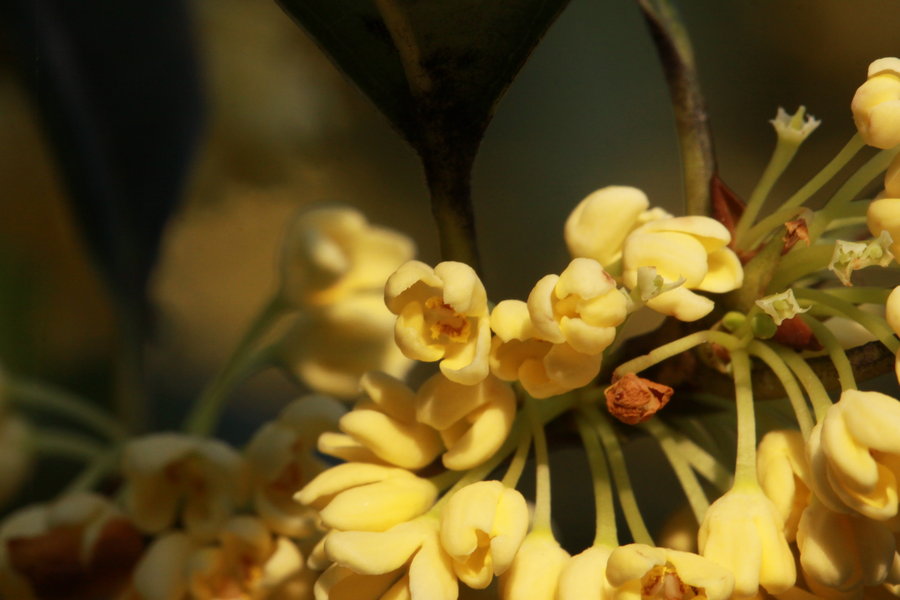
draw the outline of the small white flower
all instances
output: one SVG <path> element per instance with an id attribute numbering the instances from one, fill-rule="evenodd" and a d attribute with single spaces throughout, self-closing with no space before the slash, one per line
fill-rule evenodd
<path id="1" fill-rule="evenodd" d="M 787 289 L 786 291 L 761 298 L 756 301 L 756 305 L 760 308 L 767 314 L 771 316 L 776 325 L 780 325 L 785 320 L 790 319 L 800 314 L 808 311 L 809 307 L 804 309 L 799 306 L 795 297 L 792 289 Z"/>
<path id="2" fill-rule="evenodd" d="M 821 124 L 821 120 L 816 119 L 810 115 L 805 114 L 806 110 L 804 106 L 800 106 L 797 111 L 792 115 L 788 113 L 781 107 L 779 107 L 775 118 L 770 121 L 776 131 L 780 140 L 791 142 L 799 145 Z"/>

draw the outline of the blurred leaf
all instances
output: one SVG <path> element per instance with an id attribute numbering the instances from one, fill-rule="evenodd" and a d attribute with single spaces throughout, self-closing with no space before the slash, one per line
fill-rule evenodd
<path id="1" fill-rule="evenodd" d="M 191 25 L 185 0 L 155 0 L 151 2 L 111 2 L 104 0 L 12 0 L 0 6 L 6 40 L 35 99 L 89 248 L 121 306 L 131 317 L 146 317 L 146 282 L 155 263 L 162 231 L 180 196 L 200 130 L 203 109 Z"/>
<path id="2" fill-rule="evenodd" d="M 330 57 L 369 97 L 426 160 L 450 146 L 473 156 L 493 113 L 493 108 L 548 27 L 569 0 L 279 0 L 283 7 L 311 34 Z"/>

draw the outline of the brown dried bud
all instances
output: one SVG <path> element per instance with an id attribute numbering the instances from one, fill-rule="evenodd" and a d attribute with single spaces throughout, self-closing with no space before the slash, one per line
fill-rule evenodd
<path id="1" fill-rule="evenodd" d="M 797 242 L 802 241 L 809 247 L 810 241 L 808 229 L 807 220 L 803 215 L 793 220 L 789 221 L 784 224 L 786 231 L 782 239 L 783 243 L 781 254 L 784 255 L 792 249 Z"/>
<path id="2" fill-rule="evenodd" d="M 772 340 L 783 345 L 799 351 L 804 350 L 818 351 L 823 348 L 821 344 L 816 338 L 809 326 L 804 322 L 799 315 L 789 319 L 785 319 L 778 327 Z"/>
<path id="3" fill-rule="evenodd" d="M 633 373 L 625 375 L 607 388 L 605 392 L 608 412 L 626 424 L 634 425 L 647 420 L 666 405 L 673 393 L 673 388 L 638 376 Z"/>

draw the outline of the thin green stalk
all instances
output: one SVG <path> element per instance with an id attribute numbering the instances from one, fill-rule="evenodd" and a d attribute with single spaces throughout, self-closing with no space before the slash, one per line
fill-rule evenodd
<path id="1" fill-rule="evenodd" d="M 887 288 L 879 287 L 851 286 L 852 287 L 841 286 L 843 287 L 828 288 L 827 293 L 831 296 L 840 300 L 854 304 L 873 304 L 884 305 L 892 290 Z"/>
<path id="2" fill-rule="evenodd" d="M 844 350 L 841 346 L 835 335 L 823 324 L 818 320 L 807 315 L 801 315 L 804 321 L 811 329 L 819 342 L 824 346 L 830 357 L 837 371 L 840 384 L 843 391 L 852 390 L 857 389 L 855 378 L 851 364 Z"/>
<path id="3" fill-rule="evenodd" d="M 678 453 L 705 479 L 712 484 L 722 493 L 726 492 L 733 484 L 733 475 L 721 462 L 703 448 L 681 433 L 666 426 L 660 421 L 659 426 L 664 427 L 675 441 Z"/>
<path id="4" fill-rule="evenodd" d="M 736 351 L 731 353 L 731 358 L 734 380 L 738 430 L 734 488 L 757 487 L 758 483 L 756 471 L 756 430 L 749 355 L 743 351 Z"/>
<path id="5" fill-rule="evenodd" d="M 605 454 L 597 437 L 597 433 L 588 422 L 588 418 L 583 412 L 576 417 L 576 422 L 590 467 L 595 506 L 595 534 L 593 546 L 618 547 L 618 540 L 615 511 L 610 476 Z"/>
<path id="6" fill-rule="evenodd" d="M 121 441 L 127 437 L 126 431 L 114 418 L 85 399 L 62 389 L 43 383 L 9 378 L 1 384 L 9 402 L 23 410 L 32 410 L 43 411 L 73 420 L 112 441 Z"/>
<path id="7" fill-rule="evenodd" d="M 702 523 L 706 512 L 709 507 L 709 501 L 689 463 L 681 453 L 677 443 L 666 428 L 661 427 L 657 419 L 651 419 L 642 424 L 642 428 L 655 438 L 671 466 L 683 490 L 695 517 L 697 524 Z"/>
<path id="8" fill-rule="evenodd" d="M 769 293 L 776 293 L 794 285 L 798 281 L 811 274 L 825 269 L 830 262 L 834 252 L 834 244 L 817 244 L 807 247 L 798 247 L 783 257 L 778 265 L 774 274 L 766 289 Z"/>
<path id="9" fill-rule="evenodd" d="M 834 177 L 865 145 L 860 135 L 856 132 L 834 158 L 817 174 L 788 199 L 782 206 L 788 208 L 800 206 Z"/>
<path id="10" fill-rule="evenodd" d="M 502 482 L 505 487 L 514 488 L 517 486 L 525 467 L 531 446 L 531 432 L 523 429 L 519 436 L 519 440 L 516 452 L 511 460 Z"/>
<path id="11" fill-rule="evenodd" d="M 756 356 L 765 362 L 769 368 L 780 381 L 786 392 L 804 439 L 808 438 L 813 425 L 813 420 L 803 394 L 791 370 L 774 350 L 764 343 L 759 341 L 754 341 L 749 344 L 748 349 L 751 355 Z"/>
<path id="12" fill-rule="evenodd" d="M 828 409 L 832 404 L 829 394 L 820 379 L 806 361 L 795 352 L 780 345 L 775 345 L 774 349 L 799 379 L 811 401 L 817 421 L 821 421 Z"/>
<path id="13" fill-rule="evenodd" d="M 598 433 L 607 456 L 623 512 L 630 531 L 635 542 L 654 546 L 654 542 L 646 527 L 634 494 L 621 446 L 607 417 L 599 412 L 594 405 L 584 405 L 583 409 Z"/>
<path id="14" fill-rule="evenodd" d="M 117 466 L 120 458 L 120 453 L 118 449 L 106 451 L 104 454 L 94 457 L 91 461 L 66 487 L 62 494 L 65 495 L 90 490 L 94 488 L 103 478 L 109 475 Z"/>
<path id="15" fill-rule="evenodd" d="M 893 331 L 884 319 L 874 314 L 862 310 L 853 304 L 825 291 L 803 288 L 797 288 L 794 293 L 798 299 L 808 300 L 832 309 L 838 313 L 859 323 L 880 341 L 895 355 L 900 350 L 900 344 Z"/>
<path id="16" fill-rule="evenodd" d="M 723 332 L 706 330 L 693 333 L 658 347 L 647 354 L 635 358 L 619 365 L 613 372 L 613 380 L 617 379 L 629 373 L 637 373 L 667 359 L 705 343 L 716 343 L 730 350 L 739 347 L 741 343 L 738 338 Z"/>
<path id="17" fill-rule="evenodd" d="M 772 232 L 783 227 L 785 223 L 797 217 L 802 209 L 795 207 L 781 207 L 748 229 L 745 235 L 746 243 L 742 244 L 741 248 L 751 249 L 756 248 Z"/>
<path id="18" fill-rule="evenodd" d="M 532 531 L 551 531 L 552 524 L 551 515 L 551 486 L 549 456 L 543 422 L 535 404 L 538 400 L 528 397 L 525 408 L 530 423 L 535 453 L 536 471 L 536 481 L 535 504 Z"/>
<path id="19" fill-rule="evenodd" d="M 90 437 L 77 434 L 68 431 L 49 428 L 32 429 L 29 439 L 31 446 L 35 452 L 56 457 L 86 461 L 91 461 L 98 457 L 102 456 L 107 452 L 107 448 Z"/>

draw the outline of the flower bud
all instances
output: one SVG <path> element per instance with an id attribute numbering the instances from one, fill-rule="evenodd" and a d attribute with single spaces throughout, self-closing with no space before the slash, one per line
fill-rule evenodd
<path id="1" fill-rule="evenodd" d="M 518 600 L 525 598 L 532 600 L 555 600 L 560 573 L 570 557 L 548 531 L 533 531 L 526 536 L 509 568 L 500 579 L 500 599 L 505 600 Z"/>
<path id="2" fill-rule="evenodd" d="M 608 560 L 613 549 L 604 546 L 591 546 L 579 554 L 571 557 L 564 565 L 560 574 L 556 600 L 604 600 L 613 598 L 614 592 L 605 575 Z"/>
<path id="3" fill-rule="evenodd" d="M 869 65 L 867 80 L 857 89 L 851 103 L 851 108 L 856 126 L 866 144 L 882 149 L 890 149 L 900 143 L 900 59 L 893 57 L 877 59 Z"/>
<path id="4" fill-rule="evenodd" d="M 769 431 L 759 443 L 757 454 L 757 473 L 760 485 L 766 495 L 772 502 L 780 516 L 785 536 L 789 543 L 795 539 L 800 516 L 810 500 L 810 491 L 806 482 L 810 477 L 805 451 L 805 444 L 800 432 L 792 430 Z"/>

